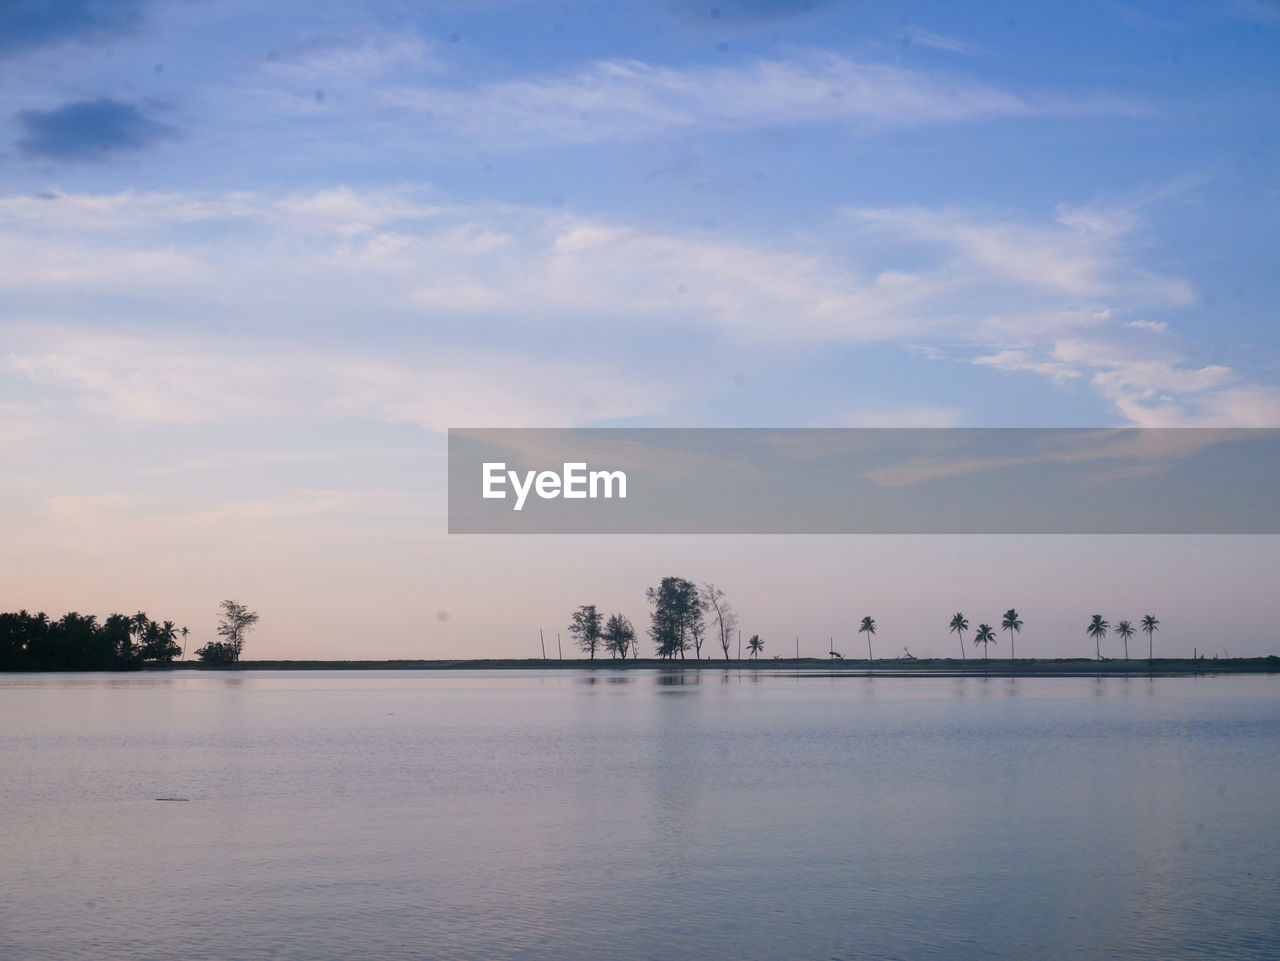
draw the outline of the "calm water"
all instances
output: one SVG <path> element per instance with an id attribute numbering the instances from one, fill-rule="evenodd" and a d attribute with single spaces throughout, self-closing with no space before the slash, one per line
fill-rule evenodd
<path id="1" fill-rule="evenodd" d="M 1271 958 L 1280 948 L 1280 678 L 1048 679 L 840 679 L 710 671 L 697 676 L 504 672 L 459 674 L 334 673 L 0 676 L 0 957 L 7 959 L 660 959 Z"/>

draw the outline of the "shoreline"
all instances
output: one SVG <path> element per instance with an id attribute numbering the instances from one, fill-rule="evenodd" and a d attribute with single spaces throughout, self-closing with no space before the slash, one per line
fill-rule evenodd
<path id="1" fill-rule="evenodd" d="M 183 670 L 206 671 L 360 671 L 565 670 L 585 672 L 647 670 L 678 671 L 790 671 L 816 676 L 868 676 L 929 677 L 963 676 L 1052 677 L 1098 676 L 1185 676 L 1280 673 L 1280 657 L 1270 656 L 1247 658 L 1203 658 L 1109 659 L 1100 661 L 1089 658 L 992 660 L 923 659 L 831 660 L 820 658 L 790 658 L 758 660 L 676 660 L 644 659 L 635 660 L 541 659 L 329 660 L 246 660 L 232 667 L 212 666 L 190 661 L 167 664 L 148 665 L 129 670 L 85 672 L 126 674 Z M 72 673 L 46 670 L 2 673 Z"/>

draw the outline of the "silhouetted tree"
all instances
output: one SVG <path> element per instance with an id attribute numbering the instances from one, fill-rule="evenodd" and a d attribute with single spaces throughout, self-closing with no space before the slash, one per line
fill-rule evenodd
<path id="1" fill-rule="evenodd" d="M 702 633 L 703 605 L 696 585 L 686 579 L 675 577 L 664 577 L 659 586 L 647 589 L 646 596 L 652 604 L 650 635 L 655 644 L 659 658 L 684 657 L 693 639 Z"/>
<path id="2" fill-rule="evenodd" d="M 606 649 L 615 657 L 620 657 L 625 660 L 628 652 L 635 639 L 635 631 L 630 621 L 625 617 L 616 613 L 609 616 L 603 632 L 603 638 Z"/>
<path id="3" fill-rule="evenodd" d="M 105 641 L 112 651 L 113 659 L 120 663 L 126 663 L 134 658 L 135 650 L 133 643 L 134 622 L 132 617 L 119 614 L 112 614 L 103 622 L 102 629 Z"/>
<path id="4" fill-rule="evenodd" d="M 869 661 L 873 661 L 871 642 L 871 638 L 876 632 L 876 624 L 875 619 L 869 616 L 862 617 L 861 625 L 858 630 L 859 633 L 866 633 L 868 646 L 868 657 Z"/>
<path id="5" fill-rule="evenodd" d="M 221 641 L 210 641 L 195 651 L 196 656 L 201 662 L 211 666 L 217 666 L 222 667 L 231 666 L 237 663 L 234 647 L 229 643 Z"/>
<path id="6" fill-rule="evenodd" d="M 996 643 L 996 632 L 992 630 L 990 624 L 978 624 L 978 633 L 973 635 L 973 640 L 974 646 L 982 644 L 982 659 L 987 661 L 987 645 Z"/>
<path id="7" fill-rule="evenodd" d="M 713 620 L 718 642 L 722 648 L 725 660 L 729 660 L 733 634 L 736 629 L 738 619 L 723 591 L 710 583 L 704 583 L 702 590 L 702 604 Z"/>
<path id="8" fill-rule="evenodd" d="M 126 656 L 131 658 L 137 657 L 140 649 L 145 642 L 145 637 L 148 627 L 152 623 L 150 617 L 140 610 L 131 619 L 131 634 L 130 649 Z"/>
<path id="9" fill-rule="evenodd" d="M 961 644 L 962 660 L 965 660 L 965 652 L 963 644 L 963 634 L 969 627 L 969 623 L 962 613 L 958 612 L 952 616 L 950 623 L 950 632 L 959 634 Z"/>
<path id="10" fill-rule="evenodd" d="M 747 647 L 751 654 L 752 659 L 757 659 L 759 654 L 764 650 L 764 642 L 758 634 L 753 634 L 748 641 Z"/>
<path id="11" fill-rule="evenodd" d="M 602 617 L 594 604 L 581 605 L 578 610 L 574 612 L 568 630 L 580 649 L 589 654 L 589 659 L 594 660 L 595 654 L 602 641 Z"/>
<path id="12" fill-rule="evenodd" d="M 1010 631 L 1011 647 L 1011 660 L 1015 658 L 1014 641 L 1014 635 L 1020 632 L 1023 623 L 1015 609 L 1011 608 L 1004 613 L 1001 628 Z"/>
<path id="13" fill-rule="evenodd" d="M 1094 614 L 1090 623 L 1086 629 L 1086 633 L 1095 639 L 1096 658 L 1101 660 L 1102 656 L 1100 650 L 1100 640 L 1106 637 L 1110 624 L 1099 614 Z"/>
<path id="14" fill-rule="evenodd" d="M 1159 621 L 1153 615 L 1149 614 L 1142 617 L 1142 625 L 1141 629 L 1148 634 L 1149 642 L 1149 663 L 1152 659 L 1153 655 L 1153 647 L 1152 636 L 1154 632 L 1158 630 Z"/>
<path id="15" fill-rule="evenodd" d="M 1124 643 L 1124 659 L 1128 661 L 1128 651 L 1127 646 L 1129 638 L 1134 634 L 1134 630 L 1131 624 L 1128 620 L 1120 620 L 1116 626 L 1116 633 L 1121 636 Z"/>
<path id="16" fill-rule="evenodd" d="M 169 663 L 182 652 L 176 640 L 176 628 L 173 621 L 165 621 L 161 624 L 151 623 L 148 627 L 140 654 L 141 660 Z"/>
<path id="17" fill-rule="evenodd" d="M 224 600 L 220 605 L 223 612 L 216 633 L 225 640 L 209 642 L 195 653 L 205 663 L 223 666 L 239 663 L 247 633 L 259 621 L 259 615 L 248 610 L 246 606 L 234 600 Z"/>

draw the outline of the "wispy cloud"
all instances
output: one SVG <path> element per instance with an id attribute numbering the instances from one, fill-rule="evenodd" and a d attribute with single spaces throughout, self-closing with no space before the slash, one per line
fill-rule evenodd
<path id="1" fill-rule="evenodd" d="M 351 420 L 409 424 L 435 431 L 462 425 L 558 426 L 565 423 L 634 416 L 658 409 L 669 384 L 635 382 L 600 365 L 585 373 L 571 362 L 495 355 L 491 352 L 417 352 L 396 357 L 318 349 L 304 351 L 268 343 L 228 346 L 208 338 L 185 336 L 92 335 L 76 329 L 58 328 L 27 334 L 27 346 L 6 356 L 5 367 L 80 405 L 84 414 L 100 421 L 141 425 L 190 424 L 231 424 L 261 421 Z M 538 379 L 528 377 L 531 363 L 536 364 Z"/>
<path id="2" fill-rule="evenodd" d="M 1020 432 L 1004 437 L 995 437 L 1010 453 L 992 456 L 989 452 L 977 457 L 963 450 L 945 457 L 916 457 L 870 469 L 863 476 L 880 486 L 901 487 L 971 475 L 1044 464 L 1088 465 L 1092 472 L 1098 462 L 1109 462 L 1113 477 L 1140 476 L 1163 469 L 1175 461 L 1193 456 L 1213 445 L 1241 440 L 1230 430 L 1204 431 L 1099 430 L 1080 432 L 1031 431 L 1024 441 Z M 1025 453 L 1013 452 L 1020 447 L 1029 448 Z"/>
<path id="3" fill-rule="evenodd" d="M 437 428 L 460 423 L 564 424 L 661 415 L 711 392 L 698 353 L 774 359 L 827 346 L 896 342 L 916 352 L 1087 386 L 1133 424 L 1262 423 L 1278 418 L 1272 397 L 1223 364 L 1197 364 L 1154 312 L 1175 311 L 1195 298 L 1186 280 L 1136 265 L 1129 239 L 1140 221 L 1123 214 L 1062 215 L 1037 221 L 950 210 L 894 207 L 852 211 L 838 231 L 777 244 L 703 231 L 673 231 L 587 218 L 556 209 L 453 205 L 422 193 L 341 189 L 295 194 L 141 194 L 0 197 L 0 287 L 27 322 L 12 326 L 6 368 L 27 380 L 76 392 L 109 417 L 153 423 L 199 422 L 308 409 L 326 416 L 360 416 Z M 80 332 L 80 306 L 106 296 L 119 305 L 111 331 Z M 374 317 L 382 334 L 378 347 L 339 348 L 345 330 Z M 331 331 L 330 348 L 285 349 L 310 328 Z M 162 338 L 143 333 L 148 317 L 185 318 Z M 906 417 L 932 418 L 942 407 L 905 405 Z M 209 329 L 224 329 L 231 337 L 210 339 Z M 619 352 L 618 342 L 646 346 Z"/>
<path id="4" fill-rule="evenodd" d="M 884 64 L 859 62 L 827 53 L 782 60 L 755 60 L 731 66 L 669 67 L 632 60 L 595 61 L 572 73 L 501 81 L 461 90 L 438 86 L 382 88 L 376 96 L 385 105 L 419 112 L 430 126 L 460 131 L 471 142 L 513 145 L 613 142 L 697 129 L 701 134 L 717 130 L 829 123 L 882 127 L 968 122 L 997 117 L 1132 112 L 1135 106 L 1109 97 L 1022 96 L 970 79 L 932 74 Z"/>
<path id="5" fill-rule="evenodd" d="M 902 33 L 901 41 L 905 46 L 917 45 L 948 52 L 971 56 L 978 54 L 981 50 L 971 43 L 952 37 L 940 34 L 917 27 L 906 27 Z"/>
<path id="6" fill-rule="evenodd" d="M 320 35 L 292 45 L 269 51 L 266 57 L 268 71 L 287 81 L 303 81 L 308 83 L 357 82 L 386 79 L 390 75 L 402 74 L 438 73 L 443 69 L 430 44 L 413 33 L 379 31 L 349 35 Z"/>

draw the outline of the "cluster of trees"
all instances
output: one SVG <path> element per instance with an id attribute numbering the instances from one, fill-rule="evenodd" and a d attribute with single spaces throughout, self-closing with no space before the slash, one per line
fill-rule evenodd
<path id="1" fill-rule="evenodd" d="M 658 585 L 645 591 L 651 606 L 649 635 L 660 659 L 684 658 L 690 650 L 701 661 L 703 644 L 710 635 L 728 662 L 739 619 L 721 590 L 710 582 L 699 586 L 680 577 L 664 577 Z M 615 658 L 639 657 L 638 642 L 632 623 L 622 615 L 612 613 L 606 620 L 593 604 L 583 605 L 573 613 L 569 632 L 581 650 L 594 660 L 598 651 L 605 651 Z M 1129 659 L 1128 642 L 1138 629 L 1148 635 L 1150 659 L 1153 655 L 1152 636 L 1160 623 L 1151 613 L 1144 616 L 1137 628 L 1128 620 L 1119 621 L 1113 630 L 1124 640 L 1124 659 Z M 998 630 L 1009 633 L 1010 659 L 1016 658 L 1016 639 L 1025 625 L 1018 611 L 1012 607 L 1002 615 Z M 1095 614 L 1085 632 L 1095 640 L 1096 658 L 1103 659 L 1100 644 L 1112 626 L 1101 615 Z M 981 622 L 974 633 L 974 644 L 982 646 L 986 661 L 990 644 L 998 642 L 997 628 Z M 951 617 L 949 631 L 959 636 L 962 659 L 966 658 L 964 640 L 971 623 L 961 611 Z M 866 635 L 868 660 L 875 660 L 871 641 L 877 630 L 875 617 L 863 616 L 857 633 Z M 763 652 L 764 641 L 755 633 L 746 644 L 753 660 Z M 830 655 L 833 659 L 844 657 L 833 646 Z"/>
<path id="2" fill-rule="evenodd" d="M 629 652 L 633 659 L 638 656 L 634 627 L 625 616 L 614 613 L 605 620 L 594 604 L 582 606 L 574 612 L 568 630 L 581 650 L 587 653 L 592 661 L 600 648 L 607 651 L 615 658 L 626 659 Z"/>
<path id="3" fill-rule="evenodd" d="M 189 629 L 176 627 L 174 621 L 155 621 L 142 612 L 132 615 L 112 614 L 99 623 L 96 616 L 71 612 L 54 621 L 44 613 L 31 614 L 24 610 L 14 613 L 0 613 L 0 670 L 23 671 L 90 670 L 120 670 L 167 663 L 184 656 Z M 221 619 L 216 632 L 221 639 L 208 643 L 195 652 L 203 663 L 222 666 L 239 662 L 247 633 L 260 617 L 235 600 L 221 602 Z"/>
<path id="4" fill-rule="evenodd" d="M 1010 608 L 1002 616 L 1000 629 L 1008 631 L 1010 636 L 1011 659 L 1016 657 L 1015 638 L 1022 628 L 1023 622 L 1016 609 Z M 980 623 L 975 633 L 974 641 L 975 646 L 982 645 L 984 653 L 984 660 L 988 659 L 988 648 L 990 644 L 997 643 L 997 632 L 990 624 Z M 952 616 L 949 626 L 950 632 L 959 634 L 962 659 L 965 659 L 964 632 L 969 629 L 969 622 L 962 612 L 958 612 Z"/>
<path id="5" fill-rule="evenodd" d="M 239 663 L 248 631 L 258 622 L 260 616 L 255 612 L 249 611 L 245 605 L 233 600 L 224 600 L 220 605 L 222 613 L 216 633 L 224 640 L 208 642 L 195 653 L 202 662 L 216 666 L 225 666 Z"/>
<path id="6" fill-rule="evenodd" d="M 135 668 L 147 663 L 168 663 L 183 653 L 178 641 L 179 635 L 185 640 L 189 632 L 184 626 L 180 631 L 172 621 L 156 622 L 141 611 L 133 615 L 112 614 L 100 623 L 96 616 L 71 612 L 54 621 L 42 612 L 34 614 L 23 611 L 0 613 L 0 670 L 106 670 Z"/>
<path id="7" fill-rule="evenodd" d="M 1085 629 L 1087 634 L 1095 640 L 1095 653 L 1098 660 L 1104 659 L 1099 646 L 1111 627 L 1110 623 L 1100 614 L 1094 614 L 1089 625 Z M 1148 660 L 1153 657 L 1153 635 L 1158 629 L 1159 622 L 1152 614 L 1147 614 L 1141 620 L 1139 630 L 1147 634 L 1149 643 Z M 1129 660 L 1128 642 L 1135 632 L 1134 626 L 1127 620 L 1120 620 L 1115 626 L 1116 633 L 1122 638 L 1124 645 L 1124 659 Z"/>
<path id="8" fill-rule="evenodd" d="M 721 589 L 708 582 L 700 587 L 685 578 L 663 577 L 659 585 L 647 589 L 646 595 L 651 604 L 649 636 L 656 648 L 657 657 L 664 659 L 684 658 L 692 650 L 696 659 L 701 660 L 703 646 L 710 634 L 728 662 L 739 620 Z M 597 651 L 607 651 L 613 658 L 639 657 L 638 642 L 633 625 L 625 616 L 614 613 L 605 619 L 593 603 L 579 607 L 572 615 L 568 630 L 578 647 L 594 661 Z M 747 645 L 753 659 L 763 652 L 764 643 L 758 635 L 752 635 Z"/>
<path id="9" fill-rule="evenodd" d="M 1104 659 L 1099 645 L 1112 625 L 1099 614 L 1094 614 L 1085 632 L 1095 640 L 1095 655 L 1098 660 Z M 1010 659 L 1015 658 L 1014 639 L 1023 627 L 1023 622 L 1015 609 L 1011 608 L 1002 617 L 1000 629 L 1008 631 L 1010 636 Z M 978 627 L 974 639 L 975 645 L 983 645 L 985 660 L 988 645 L 998 641 L 994 627 L 982 622 Z M 1154 615 L 1148 614 L 1142 618 L 1139 629 L 1148 635 L 1149 645 L 1148 659 L 1153 657 L 1153 635 L 1158 629 L 1159 621 Z M 960 636 L 962 659 L 964 658 L 964 632 L 969 629 L 969 622 L 961 612 L 957 612 L 950 621 L 950 631 Z M 1136 630 L 1129 620 L 1120 620 L 1115 627 L 1116 633 L 1124 640 L 1124 659 L 1129 660 L 1128 642 Z"/>

